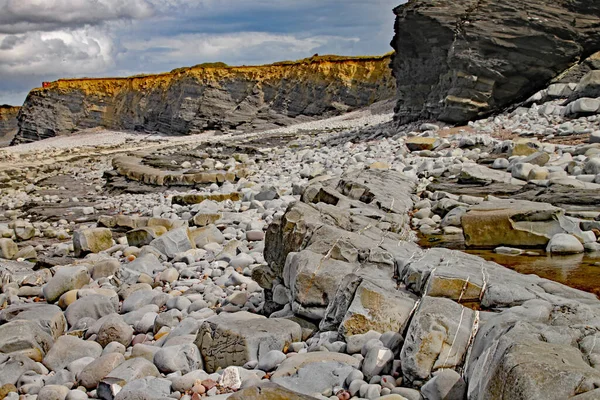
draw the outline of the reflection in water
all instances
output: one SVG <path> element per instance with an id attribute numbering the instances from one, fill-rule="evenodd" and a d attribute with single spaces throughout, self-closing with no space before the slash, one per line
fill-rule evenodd
<path id="1" fill-rule="evenodd" d="M 420 237 L 419 244 L 423 247 L 442 247 L 460 250 L 479 256 L 485 259 L 499 264 L 523 274 L 533 274 L 579 289 L 594 293 L 600 297 L 600 253 L 592 253 L 563 256 L 551 256 L 542 250 L 533 250 L 538 255 L 522 255 L 516 256 L 497 254 L 490 250 L 481 250 L 465 249 L 463 240 L 461 236 L 449 236 L 445 237 L 433 236 L 431 237 Z"/>

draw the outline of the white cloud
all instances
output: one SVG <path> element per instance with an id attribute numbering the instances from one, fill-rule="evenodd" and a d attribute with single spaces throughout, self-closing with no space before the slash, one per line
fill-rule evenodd
<path id="1" fill-rule="evenodd" d="M 247 63 L 259 63 L 289 58 L 310 56 L 315 50 L 332 41 L 338 42 L 357 42 L 358 38 L 344 38 L 332 36 L 319 36 L 300 38 L 291 35 L 275 34 L 263 32 L 244 32 L 232 34 L 191 34 L 179 35 L 168 38 L 154 38 L 146 40 L 137 39 L 121 42 L 126 53 L 132 52 L 144 54 L 146 64 L 164 62 L 165 58 L 182 66 L 210 61 L 248 60 Z"/>
<path id="2" fill-rule="evenodd" d="M 34 32 L 16 35 L 0 35 L 0 76 L 34 75 L 43 76 L 52 76 L 62 74 L 69 76 L 79 76 L 102 71 L 113 64 L 113 47 L 111 38 L 104 29 L 92 27 L 71 30 L 47 32 Z M 13 46 L 1 46 L 8 41 Z"/>

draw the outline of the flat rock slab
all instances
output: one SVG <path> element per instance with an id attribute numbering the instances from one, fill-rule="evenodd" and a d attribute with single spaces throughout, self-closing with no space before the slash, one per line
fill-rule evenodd
<path id="1" fill-rule="evenodd" d="M 260 356 L 272 350 L 282 350 L 292 343 L 302 339 L 302 331 L 301 326 L 291 320 L 273 318 L 269 319 L 243 311 L 232 314 L 223 313 L 210 318 L 203 323 L 197 335 L 196 342 L 204 362 L 205 370 L 211 374 L 219 368 L 225 368 L 231 366 L 242 366 L 249 361 L 258 361 Z"/>
<path id="2" fill-rule="evenodd" d="M 506 200 L 496 200 L 482 203 L 471 207 L 462 217 L 461 222 L 465 238 L 465 244 L 470 247 L 496 247 L 500 246 L 539 247 L 546 246 L 549 240 L 557 233 L 570 233 L 578 227 L 563 216 L 565 211 L 549 204 L 524 201 Z"/>

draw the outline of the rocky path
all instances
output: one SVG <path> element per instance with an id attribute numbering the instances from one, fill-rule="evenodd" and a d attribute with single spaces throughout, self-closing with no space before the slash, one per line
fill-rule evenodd
<path id="1" fill-rule="evenodd" d="M 502 254 L 555 254 L 588 252 L 589 259 L 598 258 L 600 227 L 598 203 L 600 145 L 595 143 L 599 127 L 596 115 L 548 117 L 534 104 L 472 125 L 463 131 L 430 124 L 396 127 L 389 113 L 365 111 L 330 120 L 260 134 L 156 139 L 118 133 L 103 135 L 103 142 L 86 142 L 96 136 L 60 139 L 51 148 L 43 142 L 1 151 L 0 194 L 0 398 L 17 399 L 244 399 L 263 398 L 308 399 L 597 399 L 600 382 L 596 341 L 600 327 L 600 302 L 596 296 L 534 275 L 523 275 L 481 258 L 445 248 L 421 249 L 415 242 L 417 233 L 441 237 L 460 237 L 467 247 L 483 247 Z M 564 131 L 567 123 L 578 140 L 570 144 L 548 144 L 550 132 Z M 506 141 L 502 130 L 521 132 L 524 137 Z M 588 202 L 563 195 L 571 191 Z M 533 192 L 537 195 L 515 199 L 520 194 Z M 531 139 L 529 131 L 545 132 Z"/>

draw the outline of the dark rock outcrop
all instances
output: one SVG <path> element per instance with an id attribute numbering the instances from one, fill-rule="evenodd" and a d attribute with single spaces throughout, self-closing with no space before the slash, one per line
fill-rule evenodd
<path id="1" fill-rule="evenodd" d="M 220 65 L 205 65 L 180 69 L 164 74 L 121 78 L 60 80 L 50 83 L 47 87 L 34 89 L 28 95 L 19 118 L 19 132 L 13 143 L 28 142 L 99 126 L 114 129 L 135 130 L 168 134 L 193 134 L 211 130 L 227 131 L 232 130 L 246 131 L 273 128 L 340 113 L 394 97 L 395 85 L 389 67 L 390 55 L 374 57 L 347 57 L 325 56 L 292 62 L 285 62 L 262 66 L 229 67 Z"/>
<path id="2" fill-rule="evenodd" d="M 19 112 L 20 107 L 6 105 L 0 105 L 0 147 L 4 147 L 10 144 L 10 143 L 16 134 L 18 129 L 17 120 L 17 116 Z"/>
<path id="3" fill-rule="evenodd" d="M 395 117 L 402 123 L 420 119 L 434 119 L 454 123 L 462 123 L 486 115 L 530 96 L 577 63 L 600 49 L 600 4 L 594 0 L 555 1 L 533 0 L 411 0 L 406 4 L 396 8 L 395 36 L 391 44 L 397 52 L 392 62 L 393 73 L 397 81 L 398 100 Z"/>

